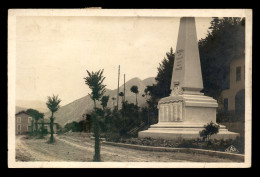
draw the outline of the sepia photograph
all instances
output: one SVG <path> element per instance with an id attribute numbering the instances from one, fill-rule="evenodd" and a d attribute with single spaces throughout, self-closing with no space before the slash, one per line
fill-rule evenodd
<path id="1" fill-rule="evenodd" d="M 8 15 L 8 168 L 220 168 L 251 168 L 252 113 L 252 10 L 246 9 L 103 9 L 9 9 Z"/>

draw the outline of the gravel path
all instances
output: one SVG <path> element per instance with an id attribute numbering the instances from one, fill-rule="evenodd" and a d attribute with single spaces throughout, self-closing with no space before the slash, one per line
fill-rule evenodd
<path id="1" fill-rule="evenodd" d="M 24 161 L 23 157 L 24 158 L 28 160 L 24 160 L 26 161 L 54 161 L 60 158 L 57 157 L 54 157 L 52 153 L 51 155 L 50 152 L 46 149 L 42 148 L 42 147 L 37 145 L 37 148 L 33 148 L 28 146 L 25 140 L 25 137 L 21 136 L 17 137 L 19 138 L 16 138 L 16 154 L 18 157 L 18 161 Z M 37 143 L 38 145 L 38 140 Z"/>
<path id="2" fill-rule="evenodd" d="M 44 139 L 29 139 L 24 136 L 17 136 L 16 141 L 16 157 L 17 161 L 70 161 L 91 162 L 93 158 L 94 152 L 94 140 L 91 140 L 90 137 L 83 136 L 76 134 L 78 135 L 60 135 L 55 137 L 56 140 L 54 144 L 48 144 L 47 142 L 48 138 Z M 101 144 L 101 160 L 104 162 L 189 162 L 235 162 L 231 160 L 205 155 L 198 155 L 183 153 L 164 152 L 146 151 L 125 148 Z"/>

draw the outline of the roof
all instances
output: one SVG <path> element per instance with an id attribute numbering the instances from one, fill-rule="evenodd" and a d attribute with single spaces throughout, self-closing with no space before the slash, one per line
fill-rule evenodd
<path id="1" fill-rule="evenodd" d="M 18 115 L 23 113 L 29 115 L 26 111 L 21 111 L 17 113 L 14 115 Z"/>

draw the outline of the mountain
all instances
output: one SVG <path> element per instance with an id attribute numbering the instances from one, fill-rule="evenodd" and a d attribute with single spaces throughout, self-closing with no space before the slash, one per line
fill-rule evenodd
<path id="1" fill-rule="evenodd" d="M 82 115 L 85 113 L 89 112 L 93 109 L 94 105 L 93 101 L 90 97 L 89 95 L 86 96 L 81 98 L 61 107 L 60 108 L 54 115 L 55 119 L 55 122 L 59 123 L 62 126 L 69 122 L 82 120 Z M 126 82 L 125 84 L 126 100 L 130 103 L 136 103 L 136 98 L 135 94 L 130 91 L 130 88 L 134 85 L 138 86 L 139 93 L 137 97 L 139 106 L 143 106 L 146 104 L 146 100 L 142 96 L 147 85 L 151 85 L 156 82 L 154 77 L 152 77 L 142 80 L 136 77 Z M 106 89 L 106 91 L 104 95 L 109 95 L 108 107 L 111 108 L 113 107 L 113 102 L 112 97 L 118 98 L 117 97 L 117 89 L 112 90 L 108 89 Z M 124 86 L 125 85 L 121 85 L 119 88 L 119 92 L 123 92 Z M 45 118 L 49 118 L 51 115 L 50 111 L 49 113 L 45 113 Z M 119 97 L 119 108 L 121 108 L 121 101 L 122 101 L 121 97 Z M 101 107 L 100 103 L 96 103 L 98 107 Z M 116 99 L 114 102 L 115 106 L 117 102 L 117 100 Z"/>
<path id="2" fill-rule="evenodd" d="M 144 85 L 149 86 L 147 85 L 152 85 L 156 83 L 155 77 L 150 77 L 148 78 L 147 78 L 142 81 Z"/>
<path id="3" fill-rule="evenodd" d="M 47 107 L 45 102 L 37 100 L 16 100 L 16 108 L 17 106 L 19 110 L 19 107 L 24 108 L 22 109 L 26 109 L 25 110 L 30 108 L 35 109 L 39 111 L 44 113 L 49 111 Z"/>

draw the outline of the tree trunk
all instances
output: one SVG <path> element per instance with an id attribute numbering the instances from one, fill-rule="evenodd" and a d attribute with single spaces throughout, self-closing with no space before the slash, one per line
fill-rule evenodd
<path id="1" fill-rule="evenodd" d="M 44 136 L 44 117 L 42 121 L 41 131 L 40 138 L 43 138 Z"/>
<path id="2" fill-rule="evenodd" d="M 98 117 L 95 113 L 95 116 L 93 117 L 94 119 L 94 129 L 95 145 L 95 152 L 93 161 L 95 162 L 99 162 L 101 161 L 100 156 L 100 136 L 99 132 L 98 119 L 97 121 Z"/>
<path id="3" fill-rule="evenodd" d="M 38 136 L 38 120 L 34 121 L 37 123 L 35 123 L 36 131 L 36 136 Z"/>
<path id="4" fill-rule="evenodd" d="M 148 110 L 148 127 L 149 125 L 149 115 L 150 117 L 149 112 L 149 107 Z"/>
<path id="5" fill-rule="evenodd" d="M 53 143 L 54 142 L 53 131 L 53 118 L 54 120 L 53 116 L 53 112 L 52 111 L 52 115 L 50 119 L 50 126 L 51 134 L 50 139 L 50 143 Z"/>
<path id="6" fill-rule="evenodd" d="M 34 122 L 32 118 L 31 125 L 31 135 L 32 137 L 34 133 L 33 130 L 33 126 Z"/>
<path id="7" fill-rule="evenodd" d="M 94 99 L 94 107 L 96 110 L 96 101 Z"/>
<path id="8" fill-rule="evenodd" d="M 136 96 L 136 106 L 138 106 L 137 97 L 137 93 Z"/>

